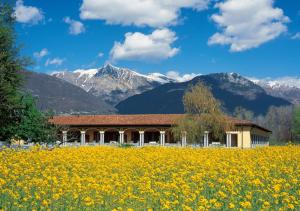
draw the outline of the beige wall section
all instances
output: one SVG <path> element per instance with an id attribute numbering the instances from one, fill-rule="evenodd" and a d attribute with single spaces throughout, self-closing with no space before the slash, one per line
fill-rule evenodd
<path id="1" fill-rule="evenodd" d="M 254 128 L 245 126 L 246 127 L 240 127 L 236 128 L 236 131 L 228 131 L 228 133 L 235 134 L 237 134 L 238 140 L 238 147 L 241 148 L 251 148 L 251 135 L 257 135 L 267 137 L 271 134 L 263 130 L 258 128 Z"/>
<path id="2" fill-rule="evenodd" d="M 236 131 L 228 131 L 228 133 L 233 134 L 237 134 L 237 139 L 238 137 L 237 143 L 239 148 L 250 148 L 251 146 L 251 127 L 246 127 L 247 126 L 243 127 L 238 127 L 237 126 Z"/>

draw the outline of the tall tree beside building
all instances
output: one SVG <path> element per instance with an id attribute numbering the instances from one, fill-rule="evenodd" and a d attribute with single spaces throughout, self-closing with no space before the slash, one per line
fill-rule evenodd
<path id="1" fill-rule="evenodd" d="M 300 107 L 296 107 L 294 110 L 293 115 L 293 126 L 292 130 L 293 134 L 293 141 L 295 141 L 300 142 Z"/>
<path id="2" fill-rule="evenodd" d="M 12 8 L 5 4 L 0 3 L 0 118 L 0 140 L 5 140 L 9 138 L 12 134 L 11 127 L 19 123 L 21 119 L 21 114 L 22 106 L 20 102 L 20 96 L 19 92 L 18 92 L 22 82 L 19 72 L 20 70 L 24 69 L 25 59 L 19 56 L 19 49 L 15 43 L 16 37 L 14 31 L 14 26 L 15 20 L 13 16 L 12 17 L 13 12 Z"/>
<path id="3" fill-rule="evenodd" d="M 187 134 L 187 141 L 191 143 L 199 142 L 202 138 L 205 132 L 205 131 L 209 131 L 215 138 L 220 139 L 224 138 L 224 132 L 232 128 L 232 125 L 228 119 L 223 113 L 221 109 L 221 103 L 216 99 L 214 97 L 209 88 L 202 83 L 199 83 L 189 89 L 185 94 L 183 98 L 183 102 L 185 110 L 185 114 L 184 117 L 178 120 L 177 125 L 173 129 L 173 134 L 178 140 L 184 130 Z"/>
<path id="4" fill-rule="evenodd" d="M 45 142 L 54 141 L 55 127 L 48 122 L 48 116 L 37 110 L 33 98 L 27 94 L 21 92 L 22 83 L 23 81 L 20 72 L 24 70 L 29 63 L 30 60 L 19 55 L 19 48 L 16 43 L 16 35 L 14 29 L 15 19 L 13 15 L 13 9 L 8 5 L 0 2 L 0 141 L 8 141 L 13 138 L 20 138 L 25 140 L 30 139 L 35 142 Z"/>

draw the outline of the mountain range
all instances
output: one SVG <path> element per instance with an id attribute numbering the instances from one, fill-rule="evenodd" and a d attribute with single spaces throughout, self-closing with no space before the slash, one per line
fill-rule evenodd
<path id="1" fill-rule="evenodd" d="M 186 90 L 188 90 L 191 86 L 201 82 L 210 87 L 213 94 L 222 104 L 224 110 L 228 113 L 233 113 L 234 109 L 240 106 L 255 113 L 257 115 L 266 113 L 271 105 L 274 106 L 284 106 L 292 104 L 284 99 L 268 95 L 264 89 L 251 81 L 235 73 L 217 73 L 215 74 L 211 74 L 199 76 L 196 77 L 190 81 L 179 83 L 171 83 L 165 84 L 151 90 L 138 95 L 133 96 L 119 103 L 116 107 L 120 113 L 130 114 L 139 113 L 183 113 L 184 109 L 183 105 L 182 98 Z"/>
<path id="2" fill-rule="evenodd" d="M 300 78 L 288 77 L 282 77 L 284 78 L 274 79 L 267 78 L 265 79 L 260 79 L 250 78 L 253 82 L 264 88 L 267 93 L 273 96 L 279 97 L 285 99 L 294 104 L 300 105 Z"/>
<path id="3" fill-rule="evenodd" d="M 85 91 L 79 87 L 60 79 L 46 74 L 27 71 L 23 71 L 22 74 L 25 82 L 23 89 L 24 90 L 34 96 L 37 100 L 37 106 L 40 110 L 44 111 L 48 110 L 52 110 L 58 114 L 87 114 L 110 113 L 115 113 L 117 109 L 91 94 Z"/>
<path id="4" fill-rule="evenodd" d="M 126 68 L 122 68 L 116 67 L 110 64 L 108 64 L 98 69 L 93 69 L 85 70 L 79 69 L 72 72 L 66 71 L 53 73 L 52 76 L 62 79 L 85 90 L 85 91 L 94 95 L 102 99 L 110 104 L 115 105 L 129 97 L 134 95 L 139 94 L 145 91 L 150 90 L 162 84 L 171 82 L 175 82 L 175 81 L 163 75 L 158 73 L 154 73 L 147 75 L 140 74 L 132 70 Z"/>
<path id="5" fill-rule="evenodd" d="M 116 67 L 110 64 L 97 69 L 79 69 L 72 72 L 68 71 L 59 72 L 55 72 L 50 75 L 46 75 L 41 73 L 28 72 L 27 81 L 24 88 L 39 98 L 39 105 L 42 110 L 52 108 L 59 113 L 112 113 L 116 112 L 123 113 L 183 113 L 182 99 L 183 93 L 187 90 L 189 86 L 201 81 L 211 87 L 214 95 L 223 103 L 224 109 L 228 112 L 232 112 L 237 105 L 253 111 L 257 114 L 262 114 L 266 112 L 269 106 L 273 105 L 277 106 L 290 104 L 299 102 L 300 87 L 294 87 L 287 84 L 285 86 L 283 80 L 278 86 L 274 81 L 263 79 L 246 78 L 236 73 L 220 73 L 204 75 L 198 75 L 192 80 L 167 76 L 159 73 L 153 73 L 145 75 L 129 69 Z"/>

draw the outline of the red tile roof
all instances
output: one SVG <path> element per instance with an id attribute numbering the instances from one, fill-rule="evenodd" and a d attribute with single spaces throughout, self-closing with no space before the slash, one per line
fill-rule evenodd
<path id="1" fill-rule="evenodd" d="M 50 121 L 54 123 L 54 124 L 61 125 L 107 125 L 105 126 L 116 125 L 171 125 L 175 124 L 176 120 L 183 115 L 179 114 L 143 114 L 141 115 L 102 115 L 80 116 L 82 115 L 76 116 L 56 116 Z"/>
<path id="2" fill-rule="evenodd" d="M 91 125 L 96 126 L 116 126 L 120 125 L 125 126 L 155 125 L 159 126 L 172 125 L 176 124 L 176 120 L 183 116 L 183 114 L 136 114 L 132 115 L 87 115 L 65 116 L 55 116 L 49 121 L 57 125 L 81 126 Z M 253 123 L 249 121 L 244 120 L 240 120 L 230 117 L 229 119 L 237 126 L 246 126 L 257 127 L 263 130 L 270 132 L 270 131 Z"/>

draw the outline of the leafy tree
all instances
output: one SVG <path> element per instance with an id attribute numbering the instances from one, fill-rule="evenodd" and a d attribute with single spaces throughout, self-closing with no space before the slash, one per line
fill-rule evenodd
<path id="1" fill-rule="evenodd" d="M 187 142 L 194 143 L 201 139 L 205 131 L 209 131 L 216 138 L 221 140 L 224 136 L 224 132 L 232 128 L 232 124 L 231 123 L 221 110 L 221 103 L 216 99 L 214 97 L 209 88 L 203 84 L 199 83 L 189 89 L 185 94 L 183 98 L 183 102 L 185 110 L 185 114 L 183 118 L 179 119 L 176 125 L 173 129 L 174 136 L 179 139 L 183 130 L 187 132 Z"/>
<path id="2" fill-rule="evenodd" d="M 19 73 L 24 67 L 27 62 L 27 60 L 19 56 L 19 49 L 15 43 L 16 37 L 14 31 L 14 26 L 15 20 L 13 16 L 13 12 L 12 8 L 5 4 L 0 3 L 0 118 L 0 140 L 7 140 L 12 135 L 11 126 L 18 124 L 21 120 L 21 116 L 22 106 L 20 102 L 20 95 L 18 91 L 22 83 L 22 79 Z"/>
<path id="3" fill-rule="evenodd" d="M 32 97 L 21 92 L 20 90 L 22 86 L 23 80 L 20 73 L 30 63 L 29 59 L 20 56 L 19 53 L 20 48 L 16 44 L 16 37 L 14 29 L 15 19 L 13 15 L 13 9 L 8 5 L 0 2 L 0 140 L 3 141 L 9 140 L 12 138 L 20 138 L 26 140 L 29 138 L 34 142 L 49 142 L 55 140 L 56 128 L 48 122 L 49 115 L 47 114 L 40 113 L 35 106 L 35 102 Z"/>
<path id="4" fill-rule="evenodd" d="M 300 107 L 296 107 L 294 110 L 293 115 L 293 123 L 292 127 L 293 137 L 294 137 L 296 141 L 300 141 Z"/>
<path id="5" fill-rule="evenodd" d="M 36 107 L 36 103 L 32 96 L 28 95 L 24 95 L 21 101 L 24 108 L 22 111 L 22 118 L 20 122 L 17 126 L 13 126 L 10 130 L 14 132 L 14 137 L 18 139 L 19 138 L 25 140 L 29 140 L 36 143 L 46 143 L 53 142 L 57 140 L 58 128 L 53 125 L 49 123 L 48 119 L 52 117 L 50 112 L 45 114 L 39 111 Z"/>

